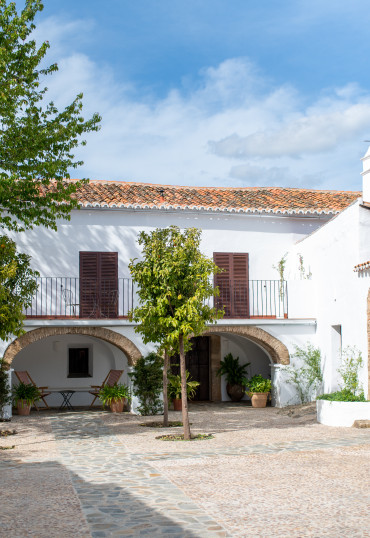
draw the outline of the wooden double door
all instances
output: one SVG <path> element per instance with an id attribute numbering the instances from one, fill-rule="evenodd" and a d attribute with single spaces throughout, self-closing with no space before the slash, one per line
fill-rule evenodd
<path id="1" fill-rule="evenodd" d="M 209 337 L 205 336 L 191 339 L 192 345 L 192 349 L 186 353 L 186 368 L 190 373 L 191 379 L 200 382 L 200 385 L 193 400 L 198 401 L 208 401 L 210 398 L 210 378 L 209 374 L 210 350 Z M 178 374 L 180 372 L 179 363 L 180 360 L 178 355 L 176 355 L 171 358 L 171 369 L 174 374 Z"/>

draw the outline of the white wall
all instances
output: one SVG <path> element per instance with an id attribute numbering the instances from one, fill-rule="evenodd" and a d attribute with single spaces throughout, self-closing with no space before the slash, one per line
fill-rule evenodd
<path id="1" fill-rule="evenodd" d="M 353 272 L 354 266 L 370 259 L 370 211 L 360 207 L 360 203 L 356 202 L 310 236 L 306 238 L 292 248 L 289 255 L 294 259 L 298 252 L 303 254 L 306 263 L 310 266 L 312 273 L 312 280 L 316 289 L 315 299 L 316 303 L 317 329 L 317 335 L 316 342 L 323 354 L 325 381 L 325 391 L 337 390 L 339 378 L 337 374 L 337 369 L 339 365 L 339 355 L 333 347 L 338 345 L 333 340 L 333 326 L 341 325 L 342 331 L 342 348 L 349 346 L 355 346 L 361 351 L 365 363 L 361 376 L 364 389 L 366 395 L 367 389 L 367 296 L 370 285 L 370 275 Z"/>
<path id="2" fill-rule="evenodd" d="M 202 228 L 202 249 L 206 255 L 212 256 L 214 252 L 249 252 L 250 279 L 279 279 L 278 273 L 271 265 L 276 264 L 292 244 L 314 230 L 327 221 L 328 217 L 288 217 L 235 214 L 221 214 L 179 211 L 175 212 L 87 209 L 73 210 L 71 221 L 59 221 L 57 232 L 40 227 L 22 234 L 12 234 L 20 250 L 32 255 L 32 266 L 43 276 L 66 276 L 79 277 L 79 251 L 119 251 L 119 277 L 129 277 L 128 265 L 129 259 L 140 256 L 137 240 L 138 233 L 142 230 L 149 231 L 158 227 L 165 227 L 172 224 L 181 228 L 192 227 Z"/>

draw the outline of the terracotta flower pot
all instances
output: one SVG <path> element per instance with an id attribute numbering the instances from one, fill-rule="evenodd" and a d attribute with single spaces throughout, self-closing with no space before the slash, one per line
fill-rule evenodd
<path id="1" fill-rule="evenodd" d="M 113 400 L 110 404 L 110 408 L 113 413 L 119 413 L 123 412 L 124 407 L 125 403 L 125 399 L 120 399 L 122 400 Z"/>
<path id="2" fill-rule="evenodd" d="M 18 414 L 19 415 L 25 416 L 30 414 L 31 405 L 29 405 L 23 400 L 18 400 L 17 404 L 17 408 Z"/>
<path id="3" fill-rule="evenodd" d="M 177 411 L 182 411 L 182 399 L 175 399 L 173 400 L 174 410 Z"/>
<path id="4" fill-rule="evenodd" d="M 228 396 L 230 397 L 232 401 L 240 401 L 243 397 L 245 393 L 245 388 L 241 385 L 238 384 L 232 385 L 229 383 L 227 383 L 226 388 Z"/>
<path id="5" fill-rule="evenodd" d="M 251 397 L 252 407 L 259 408 L 261 408 L 266 407 L 268 395 L 270 393 L 266 392 L 264 393 L 251 393 Z"/>

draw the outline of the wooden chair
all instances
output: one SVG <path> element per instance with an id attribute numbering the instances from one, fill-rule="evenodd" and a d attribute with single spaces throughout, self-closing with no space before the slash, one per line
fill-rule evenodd
<path id="1" fill-rule="evenodd" d="M 47 409 L 49 409 L 49 407 L 45 399 L 45 397 L 51 394 L 51 392 L 46 392 L 47 387 L 41 387 L 37 386 L 35 382 L 32 379 L 30 375 L 27 371 L 16 371 L 14 372 L 20 382 L 26 384 L 31 384 L 38 388 L 40 392 L 40 398 L 44 403 Z M 36 403 L 34 401 L 34 405 L 37 411 L 39 411 L 39 409 Z"/>
<path id="2" fill-rule="evenodd" d="M 100 391 L 105 385 L 109 386 L 113 386 L 117 384 L 119 380 L 122 375 L 124 370 L 112 370 L 114 369 L 110 370 L 108 374 L 104 380 L 101 386 L 91 386 L 91 388 L 95 390 L 92 390 L 88 392 L 94 396 L 94 398 L 90 406 L 91 408 L 98 397 Z"/>

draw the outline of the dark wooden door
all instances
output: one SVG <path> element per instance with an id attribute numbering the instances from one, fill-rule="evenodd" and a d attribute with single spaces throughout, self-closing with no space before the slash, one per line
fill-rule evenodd
<path id="1" fill-rule="evenodd" d="M 192 345 L 192 349 L 186 353 L 186 368 L 190 373 L 191 379 L 200 382 L 200 385 L 193 400 L 200 401 L 209 401 L 209 385 L 210 381 L 209 376 L 209 337 L 197 337 L 192 339 L 191 338 Z M 179 363 L 180 360 L 178 355 L 176 355 L 171 358 L 172 370 L 174 374 L 180 374 Z"/>
<path id="2" fill-rule="evenodd" d="M 80 317 L 104 318 L 116 318 L 118 315 L 118 252 L 80 252 Z"/>
<path id="3" fill-rule="evenodd" d="M 248 253 L 214 253 L 214 263 L 224 271 L 215 275 L 214 285 L 219 287 L 220 296 L 215 298 L 215 304 L 217 308 L 223 308 L 225 312 L 224 318 L 249 318 L 249 274 Z"/>

